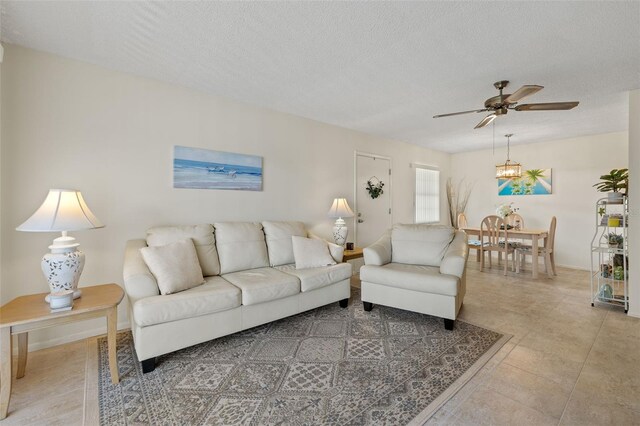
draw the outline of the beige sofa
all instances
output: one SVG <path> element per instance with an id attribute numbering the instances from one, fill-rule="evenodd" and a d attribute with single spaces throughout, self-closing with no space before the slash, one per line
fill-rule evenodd
<path id="1" fill-rule="evenodd" d="M 157 356 L 338 301 L 346 308 L 350 294 L 351 265 L 342 262 L 343 248 L 329 243 L 329 249 L 337 264 L 318 268 L 296 269 L 291 236 L 308 236 L 307 230 L 301 222 L 224 222 L 191 226 L 158 227 L 147 230 L 147 238 L 127 241 L 123 272 L 125 290 L 129 300 L 129 316 L 137 355 L 144 372 L 154 370 Z M 161 295 L 155 278 L 143 260 L 140 249 L 149 245 L 164 245 L 186 238 L 192 239 L 205 280 L 204 284 L 175 294 Z"/>
<path id="2" fill-rule="evenodd" d="M 445 329 L 452 330 L 466 291 L 466 263 L 468 256 L 467 237 L 465 233 L 446 226 L 417 224 L 413 225 L 396 224 L 375 243 L 364 249 L 364 257 L 365 265 L 360 269 L 361 295 L 365 311 L 370 311 L 375 303 L 444 318 Z"/>

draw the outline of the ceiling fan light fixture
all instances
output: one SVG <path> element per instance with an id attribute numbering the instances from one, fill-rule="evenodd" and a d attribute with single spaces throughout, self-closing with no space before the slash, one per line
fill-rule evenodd
<path id="1" fill-rule="evenodd" d="M 510 138 L 514 134 L 508 134 L 504 136 L 507 137 L 507 159 L 505 163 L 496 165 L 496 179 L 507 179 L 520 178 L 522 175 L 522 168 L 520 163 L 514 162 L 510 160 Z"/>

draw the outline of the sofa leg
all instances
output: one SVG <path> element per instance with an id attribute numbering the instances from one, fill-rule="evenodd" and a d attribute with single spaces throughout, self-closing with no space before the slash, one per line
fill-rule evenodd
<path id="1" fill-rule="evenodd" d="M 453 330 L 455 320 L 444 318 L 444 325 L 446 330 Z"/>
<path id="2" fill-rule="evenodd" d="M 363 302 L 363 305 L 364 311 L 371 311 L 373 307 L 373 304 L 369 302 Z"/>
<path id="3" fill-rule="evenodd" d="M 339 301 L 339 304 L 341 308 L 347 308 L 348 306 L 348 298 L 346 298 Z"/>
<path id="4" fill-rule="evenodd" d="M 156 365 L 156 361 L 155 357 L 149 359 L 141 361 L 142 368 L 143 374 L 145 374 L 154 371 Z"/>

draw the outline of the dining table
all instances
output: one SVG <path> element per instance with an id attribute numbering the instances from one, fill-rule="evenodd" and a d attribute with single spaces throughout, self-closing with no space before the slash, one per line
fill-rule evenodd
<path id="1" fill-rule="evenodd" d="M 531 229 L 527 228 L 517 229 L 513 228 L 507 230 L 508 238 L 511 238 L 527 240 L 531 240 L 532 252 L 532 276 L 534 279 L 538 277 L 538 261 L 540 242 L 544 247 L 544 241 L 548 236 L 548 229 Z M 481 232 L 481 227 L 464 227 L 460 228 L 469 235 L 480 236 Z"/>

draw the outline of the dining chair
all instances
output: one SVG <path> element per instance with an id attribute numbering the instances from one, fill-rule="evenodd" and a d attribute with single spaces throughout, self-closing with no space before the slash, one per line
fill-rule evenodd
<path id="1" fill-rule="evenodd" d="M 482 242 L 477 239 L 468 239 L 468 248 L 476 250 L 476 261 L 480 263 L 480 257 L 482 254 L 481 245 L 482 247 Z M 468 227 L 468 222 L 465 213 L 459 213 L 457 220 L 457 225 L 458 229 L 463 229 Z"/>
<path id="2" fill-rule="evenodd" d="M 548 276 L 551 277 L 557 275 L 555 266 L 554 251 L 555 234 L 557 221 L 555 215 L 551 220 L 548 236 L 545 240 L 544 246 L 538 248 L 538 254 L 544 256 L 545 268 Z M 533 255 L 532 246 L 528 245 L 520 245 L 516 250 L 516 257 L 517 261 L 516 266 L 516 272 L 519 273 L 521 266 L 524 270 L 524 264 L 526 259 L 526 255 Z"/>
<path id="3" fill-rule="evenodd" d="M 484 266 L 485 252 L 489 252 L 489 266 L 492 266 L 491 252 L 496 251 L 500 256 L 503 252 L 505 255 L 504 274 L 506 276 L 509 262 L 508 257 L 510 253 L 512 257 L 512 267 L 515 271 L 515 246 L 508 241 L 508 230 L 503 219 L 496 215 L 491 215 L 484 218 L 481 224 L 480 234 L 481 248 L 482 252 L 480 264 L 480 270 L 482 273 Z M 487 239 L 485 243 L 485 238 Z"/>
<path id="4" fill-rule="evenodd" d="M 524 219 L 521 215 L 517 213 L 513 213 L 508 216 L 504 219 L 506 224 L 507 228 L 518 230 L 522 229 L 525 227 L 524 223 Z M 509 241 L 514 245 L 519 245 L 525 242 L 523 239 L 513 239 L 513 238 Z M 498 253 L 498 263 L 500 266 L 501 260 L 501 253 Z"/>

